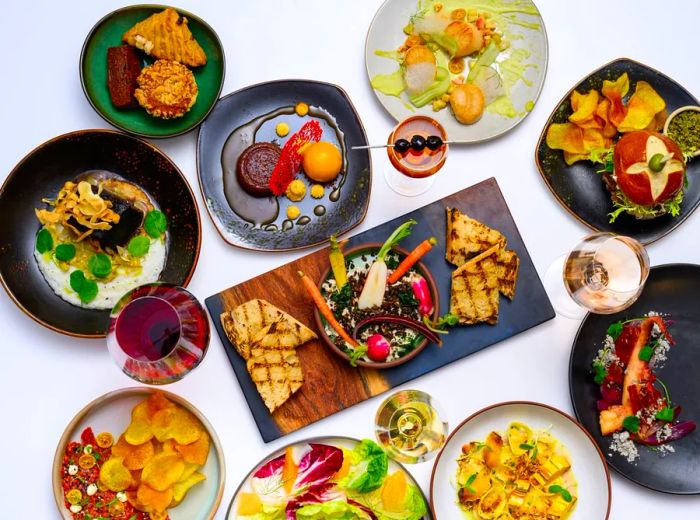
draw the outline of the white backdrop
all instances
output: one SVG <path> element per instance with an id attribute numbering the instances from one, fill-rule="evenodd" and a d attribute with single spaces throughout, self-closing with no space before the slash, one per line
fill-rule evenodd
<path id="1" fill-rule="evenodd" d="M 355 234 L 491 176 L 496 177 L 540 275 L 587 230 L 556 203 L 538 174 L 533 159 L 536 140 L 552 108 L 573 84 L 604 63 L 624 55 L 661 70 L 700 96 L 700 74 L 697 64 L 697 41 L 700 1 L 659 2 L 655 0 L 538 1 L 549 37 L 550 62 L 542 95 L 530 116 L 511 133 L 487 144 L 453 149 L 432 190 L 417 198 L 404 198 L 390 191 L 381 177 L 382 153 L 374 153 L 375 180 L 368 215 Z M 50 467 L 56 444 L 69 419 L 88 401 L 111 390 L 134 384 L 113 365 L 103 341 L 71 339 L 45 329 L 26 317 L 3 292 L 0 296 L 0 332 L 2 336 L 0 446 L 0 491 L 5 500 L 0 518 L 58 518 L 51 489 Z M 225 47 L 227 75 L 222 95 L 253 83 L 283 78 L 309 78 L 337 83 L 346 89 L 360 113 L 371 142 L 384 142 L 393 122 L 378 103 L 369 87 L 364 66 L 364 36 L 380 1 L 284 0 L 243 1 L 179 0 L 177 5 L 206 19 L 218 33 Z M 95 22 L 108 12 L 125 4 L 124 0 L 15 2 L 5 2 L 0 23 L 2 125 L 0 179 L 32 148 L 53 136 L 77 129 L 109 127 L 87 103 L 80 86 L 78 63 L 82 41 Z M 567 364 L 578 321 L 561 317 L 405 385 L 428 391 L 441 401 L 452 426 L 479 408 L 502 400 L 523 399 L 545 402 L 570 413 Z M 374 412 L 382 398 L 375 398 L 267 445 L 263 443 L 217 336 L 213 336 L 208 354 L 201 366 L 184 380 L 166 388 L 192 401 L 212 422 L 224 446 L 227 468 L 226 490 L 217 518 L 222 518 L 239 481 L 262 456 L 285 443 L 313 435 L 336 434 L 371 437 Z M 199 300 L 306 253 L 263 254 L 238 250 L 223 243 L 204 211 L 202 251 L 190 288 Z M 700 497 L 668 496 L 641 488 L 614 474 L 612 518 L 700 518 Z M 679 229 L 649 248 L 652 265 L 673 262 L 700 262 L 700 212 L 696 212 Z M 196 133 L 156 142 L 182 169 L 196 193 L 203 212 L 195 164 Z M 428 493 L 431 462 L 409 468 Z"/>

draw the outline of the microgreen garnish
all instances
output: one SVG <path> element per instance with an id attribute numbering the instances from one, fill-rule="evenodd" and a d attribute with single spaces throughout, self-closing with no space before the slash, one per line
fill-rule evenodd
<path id="1" fill-rule="evenodd" d="M 608 328 L 607 331 L 607 335 L 611 336 L 613 340 L 617 340 L 620 335 L 621 335 L 623 328 L 623 322 L 621 321 L 620 321 L 612 323 Z"/>
<path id="2" fill-rule="evenodd" d="M 639 430 L 641 421 L 640 418 L 634 415 L 624 417 L 622 427 L 632 433 L 637 433 Z"/>
<path id="3" fill-rule="evenodd" d="M 526 443 L 521 443 L 519 446 L 520 449 L 526 450 L 530 450 L 534 448 L 535 447 L 531 445 Z"/>
<path id="4" fill-rule="evenodd" d="M 357 366 L 356 362 L 366 354 L 368 349 L 366 345 L 360 344 L 359 346 L 349 349 L 349 353 L 350 363 L 353 367 Z"/>
<path id="5" fill-rule="evenodd" d="M 69 243 L 63 243 L 56 246 L 55 251 L 55 256 L 57 260 L 65 262 L 69 261 L 74 258 L 76 253 L 76 249 L 74 245 Z"/>
<path id="6" fill-rule="evenodd" d="M 147 214 L 144 220 L 144 229 L 152 238 L 158 238 L 167 230 L 167 218 L 164 213 L 158 210 L 150 210 Z"/>
<path id="7" fill-rule="evenodd" d="M 559 485 L 553 485 L 548 488 L 549 493 L 556 493 L 560 494 L 563 499 L 567 502 L 571 502 L 573 498 L 569 491 Z"/>
<path id="8" fill-rule="evenodd" d="M 412 307 L 416 307 L 420 304 L 418 300 L 411 289 L 398 293 L 398 297 L 401 304 Z"/>
<path id="9" fill-rule="evenodd" d="M 435 321 L 431 321 L 428 316 L 424 316 L 423 319 L 424 324 L 432 331 L 441 334 L 447 334 L 448 332 L 445 328 L 456 326 L 459 322 L 459 316 L 448 312 L 442 316 L 441 316 Z"/>
<path id="10" fill-rule="evenodd" d="M 471 475 L 470 476 L 467 480 L 464 487 L 471 493 L 476 493 L 475 489 L 471 486 L 477 477 L 478 472 L 476 472 Z"/>
<path id="11" fill-rule="evenodd" d="M 595 373 L 594 380 L 596 384 L 603 384 L 605 377 L 609 374 L 603 363 L 599 361 L 593 362 L 593 366 Z"/>
<path id="12" fill-rule="evenodd" d="M 50 232 L 46 228 L 42 228 L 37 235 L 36 240 L 36 248 L 39 253 L 44 253 L 53 249 L 53 238 Z"/>
<path id="13" fill-rule="evenodd" d="M 653 354 L 654 350 L 653 346 L 645 345 L 640 351 L 638 356 L 640 360 L 648 362 L 651 358 Z"/>
<path id="14" fill-rule="evenodd" d="M 150 242 L 147 236 L 140 235 L 131 239 L 128 244 L 127 248 L 130 254 L 135 257 L 141 257 L 147 254 L 149 250 L 150 246 Z"/>
<path id="15" fill-rule="evenodd" d="M 99 278 L 103 278 L 107 276 L 111 272 L 112 268 L 112 264 L 109 256 L 103 253 L 96 253 L 89 258 L 88 263 L 88 267 L 93 275 Z"/>
<path id="16" fill-rule="evenodd" d="M 674 420 L 675 414 L 674 410 L 673 410 L 668 389 L 664 383 L 660 379 L 656 379 L 662 387 L 664 391 L 666 400 L 666 406 L 660 410 L 655 414 L 655 418 L 667 422 L 671 422 Z"/>
<path id="17" fill-rule="evenodd" d="M 70 273 L 70 287 L 76 292 L 83 303 L 88 303 L 93 300 L 97 296 L 98 290 L 97 284 L 93 280 L 87 279 L 82 271 L 77 270 Z"/>

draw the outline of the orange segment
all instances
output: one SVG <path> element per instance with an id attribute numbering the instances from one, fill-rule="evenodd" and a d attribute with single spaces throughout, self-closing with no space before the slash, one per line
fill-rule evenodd
<path id="1" fill-rule="evenodd" d="M 261 511 L 262 507 L 262 503 L 260 499 L 257 494 L 253 493 L 242 493 L 239 495 L 238 508 L 238 514 L 242 516 L 247 516 L 256 514 Z"/>
<path id="2" fill-rule="evenodd" d="M 285 454 L 285 460 L 283 469 L 282 478 L 284 485 L 285 490 L 289 495 L 293 488 L 298 472 L 298 468 L 296 464 L 293 459 L 293 450 L 291 447 L 287 447 Z"/>
<path id="3" fill-rule="evenodd" d="M 387 477 L 381 491 L 381 496 L 385 509 L 390 512 L 396 512 L 398 513 L 403 511 L 407 492 L 408 484 L 405 474 L 401 471 L 397 471 Z"/>

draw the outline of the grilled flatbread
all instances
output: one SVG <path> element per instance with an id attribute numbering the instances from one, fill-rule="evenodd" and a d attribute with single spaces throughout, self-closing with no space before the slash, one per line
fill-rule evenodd
<path id="1" fill-rule="evenodd" d="M 512 300 L 515 293 L 515 288 L 519 267 L 519 258 L 515 252 L 511 250 L 505 250 L 501 249 L 494 256 L 496 263 L 496 272 L 499 284 L 499 290 L 503 295 Z"/>
<path id="2" fill-rule="evenodd" d="M 459 267 L 466 263 L 471 257 L 487 250 L 491 247 L 498 244 L 500 250 L 506 246 L 506 239 L 501 233 L 485 225 L 454 208 L 446 208 L 447 216 L 446 251 L 446 260 Z"/>
<path id="3" fill-rule="evenodd" d="M 294 348 L 273 348 L 256 346 L 250 349 L 250 356 L 246 364 L 247 369 L 269 411 L 273 412 L 301 387 L 304 379 L 300 361 Z"/>
<path id="4" fill-rule="evenodd" d="M 460 324 L 473 324 L 484 322 L 491 324 L 497 323 L 499 306 L 499 281 L 497 273 L 497 266 L 496 255 L 500 247 L 496 245 L 465 263 L 458 269 L 453 272 L 452 277 L 451 302 L 450 312 L 458 316 Z"/>

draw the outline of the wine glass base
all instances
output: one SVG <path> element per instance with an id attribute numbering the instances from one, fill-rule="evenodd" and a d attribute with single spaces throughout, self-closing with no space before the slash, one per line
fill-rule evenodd
<path id="1" fill-rule="evenodd" d="M 432 176 L 421 178 L 414 178 L 403 174 L 396 170 L 387 159 L 384 164 L 384 177 L 389 187 L 398 194 L 405 196 L 418 196 L 428 191 L 433 185 L 435 180 Z"/>
<path id="2" fill-rule="evenodd" d="M 564 266 L 566 259 L 566 255 L 562 255 L 551 264 L 544 277 L 543 283 L 546 291 L 555 310 L 558 314 L 567 318 L 580 320 L 585 317 L 587 311 L 573 300 L 566 289 L 563 276 L 564 272 Z"/>

